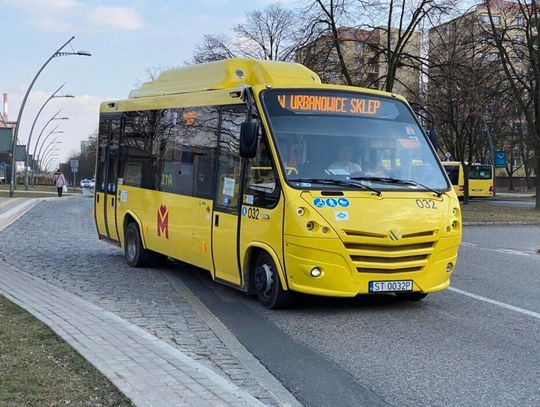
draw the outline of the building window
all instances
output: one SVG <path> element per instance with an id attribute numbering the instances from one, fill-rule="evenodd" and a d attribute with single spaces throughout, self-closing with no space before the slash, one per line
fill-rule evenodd
<path id="1" fill-rule="evenodd" d="M 524 18 L 522 17 L 516 17 L 515 24 L 518 27 L 522 27 L 524 24 Z"/>
<path id="2" fill-rule="evenodd" d="M 489 15 L 485 14 L 480 16 L 480 22 L 484 24 L 491 24 L 490 17 Z M 492 19 L 495 26 L 496 26 L 500 25 L 501 21 L 501 17 L 499 16 L 492 16 Z"/>
<path id="3" fill-rule="evenodd" d="M 356 51 L 359 53 L 363 53 L 364 51 L 364 43 L 359 41 L 359 42 L 356 43 Z"/>

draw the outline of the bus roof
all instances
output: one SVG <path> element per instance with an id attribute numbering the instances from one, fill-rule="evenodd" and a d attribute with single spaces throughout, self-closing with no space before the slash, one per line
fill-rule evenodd
<path id="1" fill-rule="evenodd" d="M 240 88 L 257 85 L 312 85 L 321 83 L 319 76 L 301 64 L 295 63 L 237 58 L 229 59 L 168 70 L 161 73 L 156 80 L 144 83 L 140 87 L 130 92 L 129 98 L 139 98 L 232 88 Z"/>

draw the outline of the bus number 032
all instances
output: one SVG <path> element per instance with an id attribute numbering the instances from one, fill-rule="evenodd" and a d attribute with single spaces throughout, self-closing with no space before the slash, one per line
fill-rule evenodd
<path id="1" fill-rule="evenodd" d="M 260 209 L 256 208 L 249 207 L 247 213 L 248 218 L 258 220 L 259 218 L 259 210 Z"/>
<path id="2" fill-rule="evenodd" d="M 435 206 L 435 201 L 428 199 L 418 199 L 417 198 L 416 203 L 419 208 L 426 209 L 437 209 L 436 204 Z"/>

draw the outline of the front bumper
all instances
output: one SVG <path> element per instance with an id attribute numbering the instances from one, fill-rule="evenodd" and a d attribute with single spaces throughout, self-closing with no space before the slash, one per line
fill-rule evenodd
<path id="1" fill-rule="evenodd" d="M 451 274 L 455 267 L 460 239 L 460 235 L 443 237 L 437 240 L 424 265 L 417 270 L 400 272 L 392 269 L 384 270 L 380 269 L 376 272 L 368 272 L 358 267 L 340 239 L 323 239 L 292 236 L 285 236 L 285 258 L 286 270 L 289 288 L 294 291 L 309 294 L 326 296 L 351 297 L 361 294 L 367 294 L 369 281 L 413 280 L 413 291 L 428 293 L 443 290 L 449 286 Z M 323 273 L 318 277 L 311 277 L 310 270 L 317 266 Z M 448 262 L 454 265 L 451 272 L 446 272 Z"/>

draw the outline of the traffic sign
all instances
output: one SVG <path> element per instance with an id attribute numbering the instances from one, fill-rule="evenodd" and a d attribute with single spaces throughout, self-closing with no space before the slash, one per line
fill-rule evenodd
<path id="1" fill-rule="evenodd" d="M 507 161 L 506 152 L 502 151 L 496 151 L 495 156 L 495 167 L 506 167 L 506 165 Z"/>

